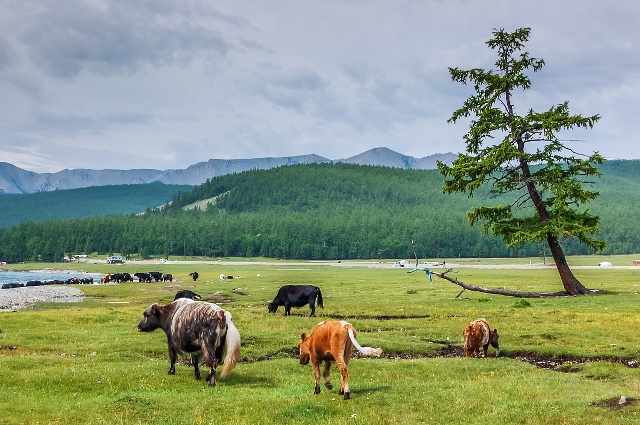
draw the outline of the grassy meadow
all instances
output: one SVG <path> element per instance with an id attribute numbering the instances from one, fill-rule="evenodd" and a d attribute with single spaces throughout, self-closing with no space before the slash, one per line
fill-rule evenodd
<path id="1" fill-rule="evenodd" d="M 525 424 L 636 424 L 640 416 L 640 376 L 640 337 L 640 268 L 574 268 L 574 273 L 586 287 L 599 291 L 593 295 L 525 300 L 466 291 L 444 280 L 435 278 L 432 283 L 424 272 L 406 273 L 411 268 L 369 267 L 346 263 L 337 266 L 289 261 L 273 261 L 268 265 L 224 261 L 189 265 L 171 261 L 166 264 L 26 264 L 7 268 L 28 270 L 48 267 L 102 273 L 118 271 L 134 272 L 156 270 L 175 275 L 175 282 L 135 283 L 79 286 L 87 298 L 78 303 L 41 303 L 20 311 L 0 313 L 0 424 L 318 424 L 459 424 L 482 423 Z M 175 375 L 170 377 L 165 334 L 160 330 L 147 334 L 135 332 L 144 309 L 153 302 L 169 303 L 178 289 L 191 289 L 231 311 L 242 336 L 241 360 L 232 373 L 211 389 L 204 380 L 196 381 L 186 361 L 179 361 Z M 339 371 L 332 369 L 334 388 L 315 395 L 312 367 L 298 364 L 297 345 L 301 331 L 309 333 L 317 321 L 345 319 L 350 321 L 358 331 L 359 344 L 383 348 L 383 358 L 353 358 L 350 364 L 351 401 L 338 396 Z M 562 289 L 555 267 L 532 269 L 459 267 L 454 276 L 468 284 L 555 293 Z M 276 314 L 268 314 L 266 304 L 283 284 L 314 284 L 322 289 L 325 309 L 317 308 L 317 317 L 309 317 L 309 307 L 294 309 L 288 318 L 281 307 Z M 499 331 L 502 353 L 498 358 L 490 347 L 488 359 L 462 358 L 462 330 L 469 321 L 484 316 Z M 604 259 L 591 257 L 570 259 L 572 265 L 595 265 Z M 539 367 L 524 358 L 558 363 L 554 370 Z M 631 258 L 605 259 L 616 265 L 631 265 Z M 628 405 L 606 404 L 627 396 Z M 195 283 L 187 274 L 197 270 L 201 277 Z M 233 280 L 219 280 L 219 274 L 235 276 Z M 519 259 L 522 264 L 541 261 Z"/>

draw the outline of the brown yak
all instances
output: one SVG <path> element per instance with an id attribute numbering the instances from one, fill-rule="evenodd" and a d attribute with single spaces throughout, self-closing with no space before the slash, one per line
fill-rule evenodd
<path id="1" fill-rule="evenodd" d="M 498 341 L 499 336 L 497 329 L 491 330 L 485 318 L 479 318 L 466 326 L 463 332 L 464 342 L 464 350 L 467 357 L 479 356 L 481 347 L 482 348 L 484 357 L 486 357 L 489 343 L 496 349 L 496 356 L 500 355 L 500 349 Z"/>

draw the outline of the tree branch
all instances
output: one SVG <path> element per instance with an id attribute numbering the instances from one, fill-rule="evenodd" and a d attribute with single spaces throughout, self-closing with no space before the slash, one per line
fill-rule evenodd
<path id="1" fill-rule="evenodd" d="M 561 296 L 565 296 L 568 295 L 564 292 L 552 294 L 509 290 L 497 288 L 488 288 L 480 286 L 469 285 L 455 278 L 448 276 L 448 273 L 452 271 L 452 269 L 445 269 L 445 271 L 441 273 L 430 271 L 430 273 L 455 284 L 463 288 L 463 290 L 467 290 L 486 293 L 509 296 L 521 298 L 543 298 Z M 461 291 L 458 296 L 463 292 Z"/>

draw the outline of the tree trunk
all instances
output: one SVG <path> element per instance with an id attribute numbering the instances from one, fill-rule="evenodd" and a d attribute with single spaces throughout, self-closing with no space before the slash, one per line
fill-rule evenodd
<path id="1" fill-rule="evenodd" d="M 570 295 L 588 294 L 589 292 L 573 274 L 566 261 L 566 259 L 557 237 L 551 234 L 548 234 L 547 239 L 551 252 L 562 282 L 565 292 Z"/>
<path id="2" fill-rule="evenodd" d="M 557 236 L 550 233 L 547 236 L 547 241 L 566 293 L 572 295 L 586 294 L 590 293 L 573 274 L 569 267 Z M 520 162 L 523 175 L 530 198 L 535 206 L 541 220 L 544 222 L 549 220 L 549 215 L 545 205 L 540 196 L 540 194 L 536 188 L 528 164 L 525 160 L 521 160 Z M 517 140 L 519 150 L 524 153 L 524 143 L 519 136 Z"/>

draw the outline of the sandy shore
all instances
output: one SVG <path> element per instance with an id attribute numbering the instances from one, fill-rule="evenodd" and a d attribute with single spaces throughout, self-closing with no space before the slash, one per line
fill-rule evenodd
<path id="1" fill-rule="evenodd" d="M 84 296 L 80 289 L 75 287 L 56 285 L 24 287 L 0 290 L 0 312 L 15 311 L 37 302 L 68 302 L 81 301 Z"/>

